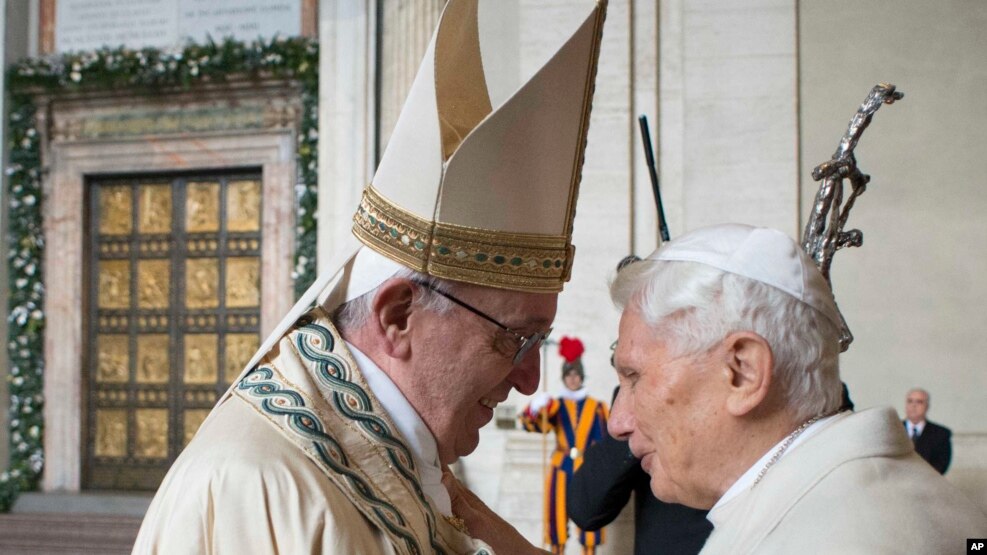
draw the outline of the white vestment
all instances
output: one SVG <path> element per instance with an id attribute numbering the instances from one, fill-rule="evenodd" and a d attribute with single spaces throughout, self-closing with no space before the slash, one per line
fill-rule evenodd
<path id="1" fill-rule="evenodd" d="M 916 454 L 893 408 L 879 408 L 838 415 L 829 425 L 791 450 L 766 472 L 762 480 L 708 514 L 715 527 L 701 554 L 875 554 L 910 553 L 939 554 L 964 552 L 967 538 L 987 538 L 987 516 Z"/>
<path id="2" fill-rule="evenodd" d="M 301 319 L 255 367 L 243 377 L 219 403 L 169 471 L 149 509 L 134 547 L 134 553 L 186 554 L 190 553 L 385 554 L 493 554 L 492 549 L 462 532 L 443 517 L 423 490 L 419 466 L 394 422 L 376 398 L 325 312 L 317 308 Z"/>

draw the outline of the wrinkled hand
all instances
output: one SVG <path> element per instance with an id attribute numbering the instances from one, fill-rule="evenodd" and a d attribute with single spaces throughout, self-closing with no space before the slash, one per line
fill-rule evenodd
<path id="1" fill-rule="evenodd" d="M 490 545 L 497 553 L 526 555 L 531 554 L 548 554 L 548 552 L 537 548 L 527 541 L 516 529 L 495 513 L 458 480 L 448 469 L 444 467 L 442 481 L 450 495 L 454 514 L 463 519 L 472 537 L 483 541 Z"/>
<path id="2" fill-rule="evenodd" d="M 534 394 L 529 405 L 529 410 L 531 415 L 536 415 L 550 403 L 552 399 L 551 395 L 543 391 Z"/>

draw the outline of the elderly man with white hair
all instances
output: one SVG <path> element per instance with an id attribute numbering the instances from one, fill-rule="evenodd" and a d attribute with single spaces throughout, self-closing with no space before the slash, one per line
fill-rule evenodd
<path id="1" fill-rule="evenodd" d="M 841 389 L 838 360 L 841 319 L 827 281 L 791 237 L 774 230 L 732 224 L 700 229 L 667 244 L 647 258 L 620 271 L 610 293 L 622 312 L 615 362 L 621 386 L 609 424 L 611 435 L 626 440 L 650 476 L 653 493 L 662 500 L 710 510 L 708 517 L 715 527 L 702 553 L 941 553 L 962 551 L 966 538 L 987 536 L 987 516 L 918 457 L 891 407 L 840 413 Z"/>

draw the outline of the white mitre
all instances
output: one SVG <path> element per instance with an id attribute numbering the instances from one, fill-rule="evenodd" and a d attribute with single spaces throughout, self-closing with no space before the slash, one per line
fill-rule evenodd
<path id="1" fill-rule="evenodd" d="M 436 277 L 502 289 L 546 293 L 558 293 L 569 278 L 573 260 L 572 227 L 581 174 L 607 0 L 587 2 L 578 27 L 538 71 L 511 94 L 504 91 L 517 80 L 515 62 L 524 45 L 518 43 L 518 34 L 497 29 L 500 0 L 450 0 L 444 9 L 371 184 L 365 190 L 354 218 L 353 234 L 315 282 L 271 334 L 245 369 L 252 368 L 316 300 L 329 311 L 374 289 L 403 266 Z"/>

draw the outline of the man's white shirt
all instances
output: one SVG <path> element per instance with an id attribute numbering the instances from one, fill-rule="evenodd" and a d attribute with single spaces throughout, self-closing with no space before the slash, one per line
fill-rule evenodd
<path id="1" fill-rule="evenodd" d="M 926 421 L 924 420 L 916 424 L 911 422 L 910 420 L 906 420 L 907 433 L 910 438 L 915 438 L 917 434 L 919 437 L 923 432 L 926 425 Z"/>

